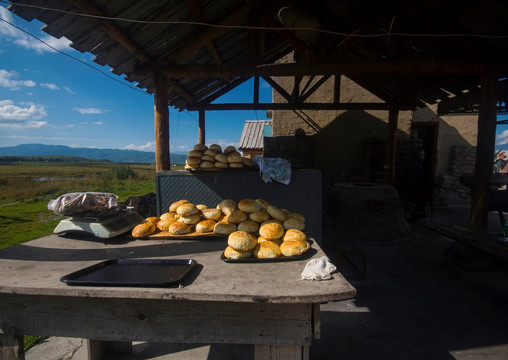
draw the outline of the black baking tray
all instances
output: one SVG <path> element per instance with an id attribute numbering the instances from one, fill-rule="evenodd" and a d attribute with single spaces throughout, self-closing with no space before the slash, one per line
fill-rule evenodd
<path id="1" fill-rule="evenodd" d="M 302 260 L 310 258 L 317 253 L 316 249 L 311 248 L 305 253 L 301 255 L 295 256 L 281 256 L 276 258 L 272 258 L 260 259 L 252 257 L 253 258 L 233 259 L 229 259 L 224 257 L 224 251 L 221 255 L 221 259 L 225 262 L 230 263 L 263 263 L 280 262 L 295 261 Z"/>
<path id="2" fill-rule="evenodd" d="M 115 286 L 127 286 L 160 287 L 169 286 L 179 282 L 196 266 L 197 262 L 191 259 L 113 259 L 111 260 L 106 260 L 64 276 L 59 280 L 69 285 Z"/>

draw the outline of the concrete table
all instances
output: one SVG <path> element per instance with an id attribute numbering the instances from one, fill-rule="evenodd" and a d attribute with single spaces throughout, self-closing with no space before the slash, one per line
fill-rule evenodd
<path id="1" fill-rule="evenodd" d="M 88 338 L 89 359 L 100 359 L 106 349 L 130 349 L 131 341 L 187 343 L 224 343 L 255 344 L 255 359 L 276 358 L 307 359 L 312 339 L 319 338 L 319 303 L 344 300 L 355 296 L 356 290 L 338 273 L 334 273 L 332 281 L 300 281 L 300 275 L 308 259 L 285 262 L 263 263 L 226 263 L 219 257 L 226 246 L 226 239 L 202 240 L 134 240 L 130 238 L 104 239 L 83 236 L 71 238 L 51 235 L 0 251 L 0 333 L 0 354 L 12 353 L 11 358 L 22 358 L 22 350 L 16 356 L 15 351 L 22 335 L 58 336 Z M 62 276 L 105 260 L 126 258 L 193 259 L 199 263 L 180 284 L 168 287 L 71 286 L 59 281 Z M 323 252 L 314 241 L 314 257 L 324 256 Z"/>

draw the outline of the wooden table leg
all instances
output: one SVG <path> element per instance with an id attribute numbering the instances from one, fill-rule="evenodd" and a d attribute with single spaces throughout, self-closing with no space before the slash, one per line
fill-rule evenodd
<path id="1" fill-rule="evenodd" d="M 24 340 L 23 336 L 19 335 L 15 335 L 0 333 L 0 360 L 25 360 L 24 349 Z"/>
<path id="2" fill-rule="evenodd" d="M 105 341 L 101 340 L 87 339 L 87 360 L 94 360 L 107 359 L 106 355 L 109 353 L 120 353 L 124 354 L 132 352 L 132 341 Z"/>
<path id="3" fill-rule="evenodd" d="M 263 345 L 255 345 L 254 359 L 257 360 L 309 360 L 309 346 L 288 345 L 284 346 L 270 345 Z"/>

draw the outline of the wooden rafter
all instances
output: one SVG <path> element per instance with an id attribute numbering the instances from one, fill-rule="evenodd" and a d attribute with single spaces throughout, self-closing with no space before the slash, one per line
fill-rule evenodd
<path id="1" fill-rule="evenodd" d="M 82 11 L 87 14 L 97 16 L 102 18 L 93 18 L 101 27 L 104 31 L 135 56 L 139 60 L 150 67 L 153 67 L 153 61 L 133 40 L 111 21 L 103 18 L 106 15 L 88 0 L 71 0 L 72 3 Z M 176 81 L 162 71 L 161 72 L 168 76 L 168 84 L 172 87 L 187 100 L 194 102 L 195 100 L 193 96 Z"/>
<path id="2" fill-rule="evenodd" d="M 196 21 L 200 22 L 205 23 L 207 22 L 200 5 L 197 0 L 188 0 L 188 4 L 192 15 Z M 205 44 L 210 54 L 216 63 L 220 64 L 222 62 L 214 44 L 213 45 L 213 40 L 211 40 Z M 203 26 L 199 26 L 198 29 L 203 31 Z"/>

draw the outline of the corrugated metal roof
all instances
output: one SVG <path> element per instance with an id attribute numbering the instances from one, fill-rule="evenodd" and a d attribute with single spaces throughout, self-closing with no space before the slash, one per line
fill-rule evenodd
<path id="1" fill-rule="evenodd" d="M 250 64 L 272 64 L 292 50 L 298 51 L 302 64 L 337 63 L 357 63 L 367 61 L 411 61 L 418 58 L 420 65 L 437 61 L 459 61 L 463 63 L 492 64 L 500 69 L 508 57 L 508 2 L 503 0 L 467 1 L 459 2 L 443 0 L 394 1 L 334 0 L 313 1 L 303 0 L 178 0 L 156 1 L 121 0 L 17 0 L 8 7 L 12 12 L 29 21 L 37 19 L 46 24 L 43 31 L 58 38 L 64 36 L 71 40 L 73 48 L 96 55 L 95 63 L 111 67 L 111 71 L 151 93 L 155 90 L 153 77 L 136 71 L 137 67 L 165 64 L 186 65 L 204 64 L 209 65 L 220 63 L 225 65 Z M 433 104 L 475 89 L 481 84 L 478 74 L 466 76 L 444 71 L 422 74 L 400 71 L 381 73 L 367 71 L 363 74 L 346 75 L 387 103 L 423 106 L 424 102 Z M 230 84 L 238 85 L 242 75 L 224 77 L 206 74 L 201 77 L 176 77 L 169 87 L 169 105 L 181 110 L 213 101 Z M 294 21 L 305 21 L 308 16 L 318 22 L 320 31 L 316 42 L 308 43 L 298 38 L 298 32 L 272 30 L 283 25 L 277 21 L 279 10 L 289 6 L 302 15 Z M 137 54 L 107 33 L 104 21 L 116 28 L 141 51 Z M 95 13 L 90 7 L 97 9 L 105 18 L 100 19 L 83 15 Z M 499 72 L 499 78 L 506 77 L 508 73 L 505 65 Z"/>
<path id="2" fill-rule="evenodd" d="M 262 151 L 263 147 L 263 130 L 265 125 L 272 125 L 272 120 L 246 120 L 240 139 L 238 146 L 238 149 L 242 151 Z"/>

